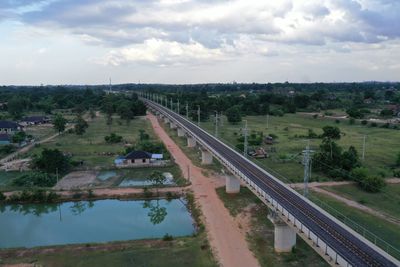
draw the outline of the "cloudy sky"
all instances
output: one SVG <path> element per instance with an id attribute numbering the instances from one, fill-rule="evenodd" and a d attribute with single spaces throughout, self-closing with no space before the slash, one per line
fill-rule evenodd
<path id="1" fill-rule="evenodd" d="M 281 0 L 277 1 L 257 0 L 11 0 L 0 0 L 0 84 L 103 84 L 112 76 L 113 83 L 137 82 L 148 83 L 194 83 L 217 82 L 318 82 L 379 80 L 384 81 L 400 81 L 400 0 Z"/>

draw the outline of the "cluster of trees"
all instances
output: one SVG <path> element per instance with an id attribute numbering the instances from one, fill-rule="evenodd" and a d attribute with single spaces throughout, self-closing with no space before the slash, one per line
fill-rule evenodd
<path id="1" fill-rule="evenodd" d="M 90 108 L 98 107 L 102 99 L 105 95 L 103 90 L 89 88 L 65 86 L 32 87 L 17 87 L 11 86 L 0 88 L 0 102 L 6 104 L 2 105 L 2 109 L 8 112 L 10 117 L 14 119 L 19 119 L 28 111 L 39 111 L 48 114 L 52 114 L 55 110 L 62 109 L 72 109 L 75 111 L 83 111 Z"/>
<path id="2" fill-rule="evenodd" d="M 361 164 L 356 148 L 352 146 L 345 150 L 334 141 L 341 139 L 341 132 L 339 128 L 334 126 L 325 126 L 323 129 L 323 133 L 321 136 L 323 139 L 318 152 L 313 157 L 313 168 L 324 173 L 333 178 L 350 179 L 358 183 L 361 188 L 369 192 L 378 192 L 386 184 L 382 176 L 372 176 L 368 175 L 368 170 L 361 166 Z"/>
<path id="3" fill-rule="evenodd" d="M 102 98 L 100 107 L 102 112 L 107 115 L 107 123 L 112 125 L 112 116 L 115 114 L 119 115 L 120 119 L 124 120 L 128 123 L 137 116 L 141 116 L 146 114 L 146 107 L 143 102 L 139 100 L 137 94 L 133 94 L 128 96 L 126 95 L 114 94 L 109 94 Z"/>
<path id="4" fill-rule="evenodd" d="M 32 164 L 33 168 L 34 168 L 47 174 L 64 174 L 68 172 L 71 167 L 71 163 L 70 158 L 57 149 L 50 149 L 44 148 L 39 155 L 34 155 L 33 157 Z"/>

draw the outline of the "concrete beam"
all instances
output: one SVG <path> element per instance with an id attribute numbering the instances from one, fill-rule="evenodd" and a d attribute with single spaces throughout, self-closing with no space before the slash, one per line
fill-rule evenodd
<path id="1" fill-rule="evenodd" d="M 232 175 L 227 174 L 226 177 L 226 193 L 232 194 L 241 192 L 240 191 L 240 180 L 236 177 Z"/>
<path id="2" fill-rule="evenodd" d="M 208 165 L 212 164 L 212 162 L 213 158 L 211 153 L 209 151 L 205 150 L 201 150 L 202 159 L 201 164 L 204 165 Z"/>
<path id="3" fill-rule="evenodd" d="M 185 132 L 182 128 L 178 128 L 177 131 L 178 137 L 184 137 L 185 136 Z"/>
<path id="4" fill-rule="evenodd" d="M 190 147 L 195 147 L 196 145 L 196 140 L 192 137 L 188 136 L 187 139 L 187 146 Z"/>

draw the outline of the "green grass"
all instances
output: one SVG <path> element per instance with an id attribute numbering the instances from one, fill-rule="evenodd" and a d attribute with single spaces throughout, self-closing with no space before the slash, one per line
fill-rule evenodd
<path id="1" fill-rule="evenodd" d="M 346 220 L 346 224 L 351 225 L 351 228 L 356 230 L 362 233 L 363 231 L 359 228 L 355 227 L 348 219 L 352 220 L 372 233 L 376 235 L 390 244 L 394 247 L 398 249 L 400 248 L 400 226 L 392 223 L 354 208 L 350 207 L 343 203 L 336 200 L 331 197 L 321 194 L 314 192 L 310 192 L 310 199 L 315 202 L 323 208 L 342 221 Z M 380 246 L 386 251 L 386 246 L 379 242 L 376 244 Z M 336 211 L 340 211 L 341 215 L 335 214 L 335 212 L 332 212 L 332 208 L 336 210 Z M 373 241 L 372 235 L 366 235 L 367 238 Z M 325 204 L 321 205 L 320 200 Z M 396 256 L 400 258 L 400 253 Z M 326 208 L 328 204 L 330 208 Z"/>
<path id="2" fill-rule="evenodd" d="M 364 205 L 377 210 L 382 211 L 399 219 L 400 221 L 400 184 L 388 184 L 383 190 L 382 192 L 376 193 L 369 193 L 362 190 L 356 185 L 342 185 L 338 186 L 324 187 L 324 189 L 333 192 L 346 198 L 351 199 Z"/>
<path id="3" fill-rule="evenodd" d="M 246 237 L 251 249 L 263 267 L 276 266 L 329 266 L 318 254 L 301 239 L 297 238 L 296 248 L 290 253 L 283 253 L 279 254 L 274 252 L 274 227 L 267 217 L 268 213 L 268 209 L 249 189 L 242 187 L 240 193 L 234 195 L 225 193 L 225 187 L 217 188 L 217 193 L 223 202 L 226 208 L 230 211 L 231 215 L 235 217 L 251 204 L 254 204 L 251 213 L 251 230 Z"/>
<path id="4" fill-rule="evenodd" d="M 384 170 L 388 176 L 393 173 L 388 169 L 395 163 L 396 156 L 400 149 L 398 145 L 400 142 L 400 131 L 388 129 L 367 127 L 359 124 L 350 126 L 348 122 L 344 121 L 339 124 L 335 123 L 333 119 L 321 118 L 315 119 L 310 116 L 299 114 L 286 114 L 282 117 L 269 116 L 269 127 L 267 128 L 267 116 L 248 116 L 244 118 L 248 121 L 248 127 L 250 131 L 262 131 L 265 135 L 270 134 L 274 134 L 278 136 L 277 142 L 274 146 L 277 152 L 270 152 L 271 157 L 267 159 L 261 159 L 257 161 L 261 164 L 285 176 L 292 182 L 301 182 L 303 179 L 303 166 L 300 157 L 295 157 L 295 155 L 301 152 L 306 146 L 305 138 L 295 136 L 308 135 L 308 129 L 311 129 L 318 134 L 322 134 L 322 127 L 327 125 L 338 126 L 343 133 L 342 138 L 337 142 L 346 149 L 351 145 L 355 147 L 361 156 L 363 141 L 363 136 L 367 134 L 366 149 L 366 156 L 363 164 L 368 168 L 371 173 L 376 174 Z M 237 139 L 241 133 L 240 129 L 245 126 L 243 122 L 235 125 L 229 124 L 224 116 L 224 126 L 220 128 L 219 137 L 224 141 L 233 146 L 237 143 Z M 202 127 L 213 134 L 214 132 L 214 125 L 211 121 L 202 123 Z M 312 175 L 312 180 L 324 180 L 328 179 L 321 173 Z M 321 139 L 313 139 L 311 142 L 312 149 L 318 149 Z M 286 162 L 281 158 L 293 158 L 295 159 Z"/>
<path id="5" fill-rule="evenodd" d="M 99 250 L 91 251 L 90 247 L 87 249 L 79 250 L 67 249 L 63 252 L 59 252 L 42 254 L 38 253 L 37 255 L 28 257 L 20 257 L 17 259 L 10 259 L 4 260 L 4 263 L 34 263 L 43 266 L 55 266 L 59 267 L 76 266 L 84 267 L 101 266 L 129 266 L 164 267 L 177 266 L 212 267 L 217 266 L 211 254 L 205 234 L 196 237 L 180 238 L 173 241 L 155 242 L 144 243 L 143 241 L 131 242 L 126 246 L 109 251 Z"/>
<path id="6" fill-rule="evenodd" d="M 125 121 L 121 121 L 117 118 L 114 118 L 112 126 L 107 126 L 105 116 L 99 116 L 89 123 L 89 127 L 85 133 L 80 136 L 73 134 L 64 133 L 63 135 L 56 138 L 51 141 L 34 148 L 28 154 L 37 154 L 44 148 L 58 149 L 64 152 L 72 155 L 74 160 L 83 160 L 85 165 L 84 167 L 95 168 L 100 168 L 104 169 L 113 167 L 113 161 L 117 155 L 124 152 L 124 146 L 122 143 L 118 144 L 109 144 L 105 142 L 104 137 L 112 132 L 122 136 L 125 142 L 130 144 L 134 144 L 138 141 L 139 131 L 141 129 L 145 130 L 150 136 L 152 140 L 156 139 L 153 131 L 150 122 L 143 117 L 139 117 L 131 121 L 128 126 Z M 113 155 L 106 155 L 111 153 Z"/>

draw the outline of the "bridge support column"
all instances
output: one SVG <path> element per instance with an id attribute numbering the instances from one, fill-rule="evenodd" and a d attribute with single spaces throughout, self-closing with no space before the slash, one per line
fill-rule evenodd
<path id="1" fill-rule="evenodd" d="M 196 145 L 196 140 L 192 137 L 189 136 L 187 139 L 187 146 L 190 147 L 195 147 Z"/>
<path id="2" fill-rule="evenodd" d="M 227 174 L 226 177 L 226 193 L 232 194 L 241 192 L 240 191 L 240 180 L 236 177 L 232 175 Z"/>
<path id="3" fill-rule="evenodd" d="M 169 123 L 169 119 L 166 117 L 164 117 L 164 123 Z"/>
<path id="4" fill-rule="evenodd" d="M 177 127 L 177 125 L 175 123 L 171 121 L 170 124 L 170 128 L 172 129 L 176 129 Z"/>
<path id="5" fill-rule="evenodd" d="M 201 164 L 203 165 L 207 165 L 212 164 L 212 159 L 213 159 L 212 155 L 209 151 L 205 150 L 201 150 L 202 158 Z"/>
<path id="6" fill-rule="evenodd" d="M 181 128 L 178 128 L 177 131 L 178 137 L 183 137 L 185 135 L 185 131 Z"/>
<path id="7" fill-rule="evenodd" d="M 291 252 L 293 248 L 296 244 L 296 232 L 283 221 L 279 218 L 275 211 L 271 210 L 268 216 L 270 220 L 274 225 L 274 247 L 275 251 L 279 253 L 286 252 Z"/>

